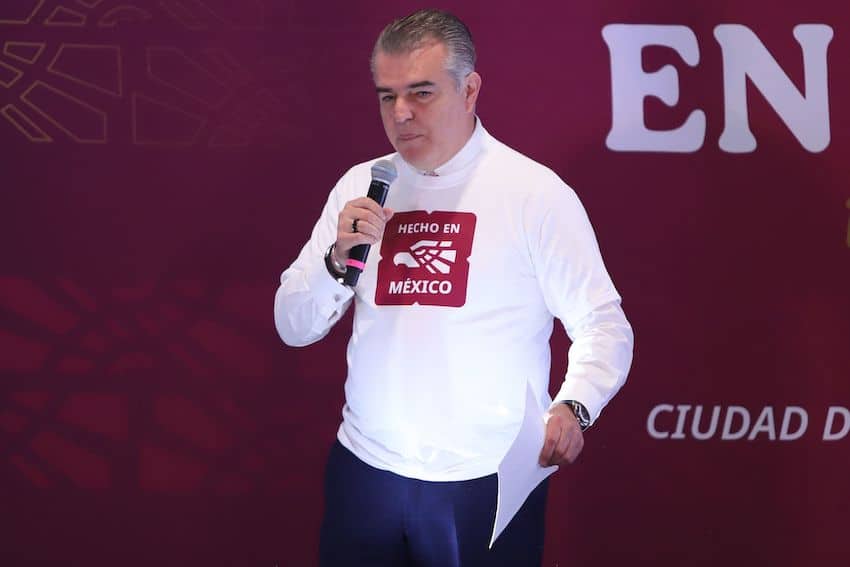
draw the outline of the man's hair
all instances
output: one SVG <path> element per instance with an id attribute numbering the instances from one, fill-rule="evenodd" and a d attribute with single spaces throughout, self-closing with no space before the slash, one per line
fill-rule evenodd
<path id="1" fill-rule="evenodd" d="M 474 70 L 476 58 L 475 48 L 468 28 L 459 18 L 447 12 L 434 9 L 423 9 L 396 20 L 387 25 L 379 36 L 374 47 L 370 63 L 373 74 L 375 70 L 375 60 L 378 53 L 397 54 L 408 53 L 430 42 L 442 43 L 446 46 L 448 54 L 446 60 L 445 67 L 455 80 L 456 85 L 459 89 L 463 79 Z"/>

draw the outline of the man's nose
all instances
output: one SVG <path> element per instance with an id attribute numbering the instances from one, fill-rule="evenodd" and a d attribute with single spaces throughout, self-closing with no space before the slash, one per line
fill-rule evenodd
<path id="1" fill-rule="evenodd" d="M 413 118 L 412 110 L 405 99 L 402 97 L 396 97 L 393 112 L 394 120 L 398 123 L 403 123 Z"/>

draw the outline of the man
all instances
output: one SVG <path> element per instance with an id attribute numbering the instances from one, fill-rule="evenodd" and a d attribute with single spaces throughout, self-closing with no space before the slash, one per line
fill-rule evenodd
<path id="1" fill-rule="evenodd" d="M 474 70 L 475 52 L 467 27 L 453 15 L 426 9 L 387 25 L 373 50 L 372 68 L 384 129 L 396 153 L 386 156 L 399 171 L 384 207 L 362 196 L 370 182 L 371 161 L 351 168 L 333 189 L 311 237 L 292 266 L 283 273 L 275 302 L 275 323 L 286 344 L 303 346 L 321 339 L 354 301 L 355 311 L 352 336 L 347 349 L 348 372 L 342 423 L 326 469 L 326 506 L 320 548 L 322 565 L 540 565 L 542 554 L 546 483 L 534 491 L 491 550 L 487 549 L 495 511 L 497 466 L 520 429 L 529 385 L 547 421 L 540 465 L 573 463 L 583 448 L 583 433 L 624 382 L 631 361 L 632 333 L 620 307 L 620 299 L 603 265 L 593 231 L 577 196 L 553 172 L 491 138 L 474 112 L 482 81 Z M 562 320 L 572 340 L 567 376 L 553 403 L 547 394 L 553 316 Z M 361 243 L 374 246 L 358 284 L 352 289 L 340 283 L 350 250 Z"/>

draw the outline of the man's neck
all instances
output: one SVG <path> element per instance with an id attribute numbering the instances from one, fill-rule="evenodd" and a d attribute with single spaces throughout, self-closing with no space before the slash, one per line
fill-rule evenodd
<path id="1" fill-rule="evenodd" d="M 465 136 L 463 143 L 451 153 L 450 157 L 434 168 L 428 169 L 415 168 L 423 175 L 430 176 L 438 176 L 447 173 L 454 168 L 452 162 L 456 160 L 459 156 L 469 144 L 471 139 L 475 133 L 476 127 L 478 122 L 477 118 L 474 114 L 471 118 L 467 136 Z"/>

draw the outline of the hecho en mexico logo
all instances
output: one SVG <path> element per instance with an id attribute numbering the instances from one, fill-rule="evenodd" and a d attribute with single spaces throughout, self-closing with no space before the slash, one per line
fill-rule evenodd
<path id="1" fill-rule="evenodd" d="M 377 305 L 411 305 L 415 304 L 459 307 L 465 304 L 469 269 L 468 259 L 471 254 L 476 218 L 472 213 L 438 211 L 430 213 L 421 210 L 396 213 L 385 228 L 380 254 L 375 301 Z"/>

